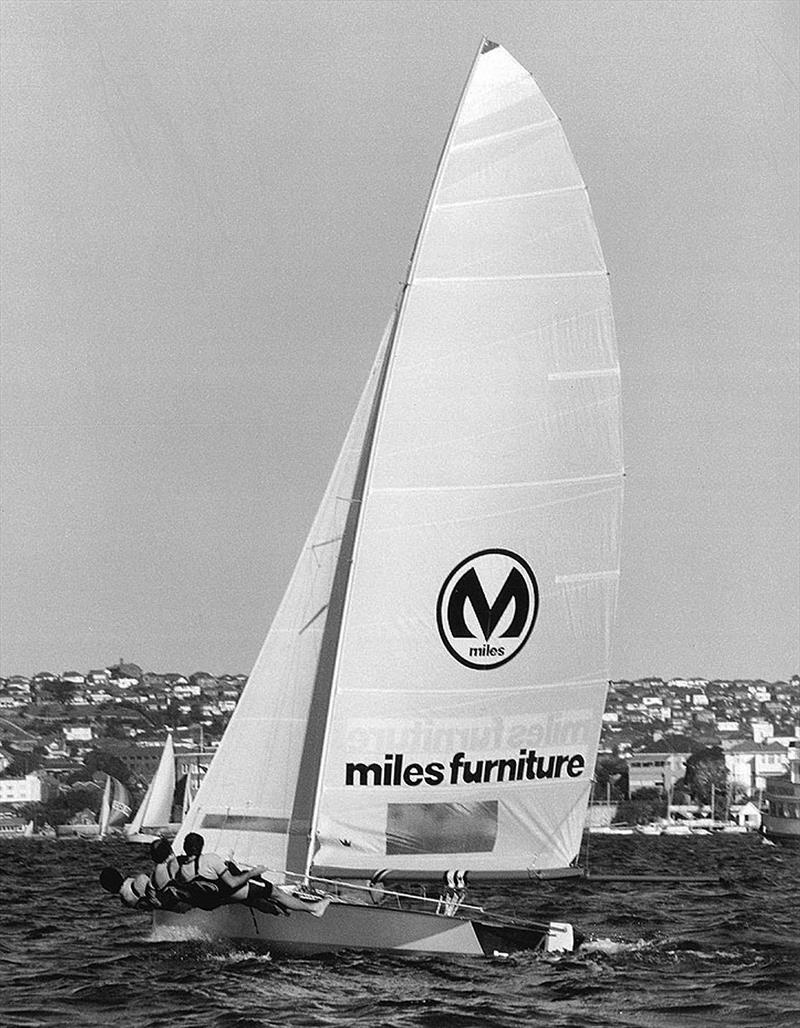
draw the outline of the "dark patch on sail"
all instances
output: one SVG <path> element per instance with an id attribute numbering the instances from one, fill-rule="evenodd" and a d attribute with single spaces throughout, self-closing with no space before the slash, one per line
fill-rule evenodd
<path id="1" fill-rule="evenodd" d="M 498 816 L 498 800 L 463 803 L 390 803 L 387 808 L 386 855 L 492 852 L 496 843 Z"/>
<path id="2" fill-rule="evenodd" d="M 213 814 L 205 814 L 200 827 L 210 829 L 221 829 L 237 831 L 248 831 L 281 834 L 288 834 L 289 820 L 285 818 L 249 816 L 245 815 Z"/>
<path id="3" fill-rule="evenodd" d="M 486 39 L 481 49 L 481 53 L 484 54 L 498 47 L 500 45 L 497 43 Z"/>

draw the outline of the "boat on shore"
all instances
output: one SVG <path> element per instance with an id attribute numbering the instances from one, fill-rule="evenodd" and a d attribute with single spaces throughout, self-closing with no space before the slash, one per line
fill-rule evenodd
<path id="1" fill-rule="evenodd" d="M 500 45 L 482 41 L 446 139 L 402 289 L 319 511 L 257 661 L 215 756 L 176 838 L 200 832 L 207 848 L 243 867 L 265 866 L 278 887 L 333 896 L 324 916 L 275 917 L 235 905 L 183 914 L 154 912 L 155 938 L 258 939 L 277 952 L 312 954 L 346 948 L 487 955 L 525 950 L 571 951 L 582 938 L 566 920 L 521 921 L 468 903 L 469 883 L 575 877 L 605 701 L 611 631 L 617 593 L 622 479 L 618 366 L 608 278 L 584 185 L 559 122 L 530 74 Z M 406 881 L 434 891 L 430 898 L 402 886 Z"/>

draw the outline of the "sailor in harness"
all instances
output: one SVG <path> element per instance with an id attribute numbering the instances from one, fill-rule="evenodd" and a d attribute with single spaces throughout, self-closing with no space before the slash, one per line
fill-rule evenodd
<path id="1" fill-rule="evenodd" d="M 241 871 L 215 853 L 204 853 L 204 839 L 200 834 L 191 832 L 184 839 L 184 854 L 167 862 L 171 873 L 171 886 L 186 903 L 201 909 L 210 910 L 227 903 L 242 903 L 264 912 L 288 914 L 289 910 L 302 911 L 318 917 L 323 915 L 330 901 L 330 896 L 307 901 L 279 888 L 274 888 L 271 882 L 261 877 L 267 867 L 261 865 L 246 871 Z"/>

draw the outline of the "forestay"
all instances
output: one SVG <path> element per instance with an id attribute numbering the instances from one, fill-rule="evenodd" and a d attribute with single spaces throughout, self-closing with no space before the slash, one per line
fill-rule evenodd
<path id="1" fill-rule="evenodd" d="M 312 531 L 253 673 L 183 829 L 202 830 L 210 847 L 289 870 L 361 877 L 383 867 L 423 879 L 457 867 L 479 877 L 547 872 L 571 864 L 579 847 L 602 716 L 618 578 L 618 532 L 622 486 L 618 367 L 607 275 L 583 183 L 557 119 L 529 74 L 502 48 L 486 42 L 476 59 L 444 150 L 402 297 Z"/>

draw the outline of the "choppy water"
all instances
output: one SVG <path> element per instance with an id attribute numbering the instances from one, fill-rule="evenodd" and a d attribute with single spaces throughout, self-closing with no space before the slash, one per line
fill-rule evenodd
<path id="1" fill-rule="evenodd" d="M 704 873 L 722 876 L 718 885 L 658 883 L 635 886 L 586 882 L 505 887 L 471 897 L 512 914 L 569 919 L 591 939 L 575 955 L 545 958 L 527 954 L 500 959 L 352 954 L 313 959 L 272 958 L 247 946 L 153 943 L 147 915 L 125 911 L 96 885 L 97 870 L 109 862 L 133 871 L 148 868 L 142 849 L 117 842 L 22 840 L 0 842 L 0 1023 L 10 1026 L 114 1026 L 118 1028 L 247 1028 L 261 1026 L 412 1028 L 513 1028 L 591 1028 L 595 1026 L 769 1028 L 800 1026 L 800 852 L 762 846 L 758 837 L 592 837 L 589 868 L 595 873 Z"/>

